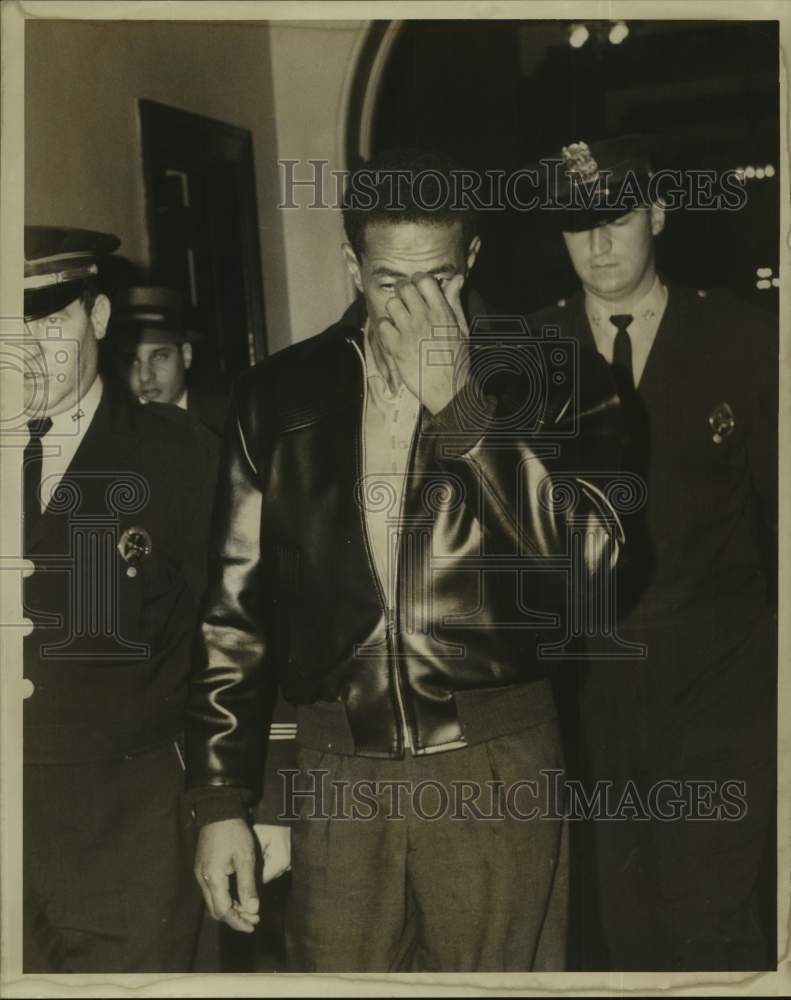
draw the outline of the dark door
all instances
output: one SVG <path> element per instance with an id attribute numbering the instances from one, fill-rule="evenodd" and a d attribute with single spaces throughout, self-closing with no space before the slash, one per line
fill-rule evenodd
<path id="1" fill-rule="evenodd" d="M 195 350 L 197 367 L 230 376 L 267 356 L 251 132 L 247 130 L 143 99 L 140 106 L 147 207 L 151 244 L 152 282 L 178 288 L 183 295 L 190 327 L 201 335 Z"/>

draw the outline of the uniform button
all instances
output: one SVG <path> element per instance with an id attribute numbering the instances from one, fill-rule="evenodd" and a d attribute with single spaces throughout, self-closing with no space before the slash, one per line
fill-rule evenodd
<path id="1" fill-rule="evenodd" d="M 705 298 L 707 294 L 706 290 L 700 289 L 697 290 L 697 295 L 701 298 Z"/>
<path id="2" fill-rule="evenodd" d="M 31 577 L 35 572 L 35 565 L 32 561 L 28 560 L 24 560 L 22 568 L 22 575 L 23 579 Z"/>
<path id="3" fill-rule="evenodd" d="M 28 678 L 23 678 L 22 685 L 22 695 L 23 699 L 28 699 L 34 694 L 35 690 L 35 686 L 32 681 Z"/>
<path id="4" fill-rule="evenodd" d="M 566 299 L 562 298 L 557 301 L 557 306 L 563 309 L 566 305 Z"/>

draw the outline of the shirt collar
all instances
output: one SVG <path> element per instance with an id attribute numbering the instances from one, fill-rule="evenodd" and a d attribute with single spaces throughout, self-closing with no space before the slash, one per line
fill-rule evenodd
<path id="1" fill-rule="evenodd" d="M 90 387 L 73 407 L 62 412 L 52 417 L 52 429 L 64 435 L 74 435 L 76 426 L 78 435 L 82 433 L 90 424 L 97 410 L 103 394 L 103 383 L 101 377 L 97 375 Z"/>
<path id="2" fill-rule="evenodd" d="M 662 315 L 667 299 L 667 290 L 657 274 L 652 286 L 634 307 L 630 310 L 636 321 L 649 323 Z M 586 311 L 590 322 L 593 327 L 615 335 L 615 328 L 608 320 L 615 310 L 613 306 L 586 293 L 585 300 Z"/>
<path id="3" fill-rule="evenodd" d="M 390 388 L 388 372 L 382 372 L 376 360 L 376 356 L 371 348 L 370 339 L 372 335 L 370 322 L 367 318 L 362 330 L 364 346 L 364 355 L 365 375 L 372 388 L 386 401 L 396 400 L 406 392 L 406 387 L 402 384 L 397 392 L 393 393 Z"/>
<path id="4" fill-rule="evenodd" d="M 371 347 L 370 340 L 372 334 L 370 321 L 367 318 L 362 328 L 364 347 L 364 357 L 366 378 L 381 378 L 387 388 L 387 379 L 388 373 L 381 371 L 377 363 L 375 355 Z"/>
<path id="5" fill-rule="evenodd" d="M 186 387 L 180 397 L 175 401 L 175 405 L 180 408 L 184 410 L 188 410 L 188 393 Z"/>
<path id="6" fill-rule="evenodd" d="M 361 329 L 363 338 L 365 373 L 367 378 L 378 376 L 384 378 L 377 365 L 370 344 L 371 329 L 369 320 L 367 318 Z"/>

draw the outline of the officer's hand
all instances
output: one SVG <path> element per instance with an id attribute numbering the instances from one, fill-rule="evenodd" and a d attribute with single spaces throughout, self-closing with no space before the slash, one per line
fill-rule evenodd
<path id="1" fill-rule="evenodd" d="M 207 824 L 201 829 L 197 846 L 194 872 L 211 917 L 225 923 L 234 930 L 251 933 L 260 919 L 258 915 L 259 902 L 255 882 L 255 842 L 249 825 L 242 819 L 229 819 Z M 230 878 L 235 874 L 238 902 L 233 900 L 230 893 Z"/>
<path id="2" fill-rule="evenodd" d="M 262 882 L 265 884 L 281 876 L 290 870 L 291 850 L 291 834 L 290 827 L 286 826 L 255 824 L 253 828 L 259 842 L 263 857 Z"/>
<path id="3" fill-rule="evenodd" d="M 468 330 L 460 299 L 465 277 L 457 273 L 442 290 L 433 275 L 415 274 L 411 280 L 400 283 L 386 306 L 388 317 L 378 320 L 377 330 L 384 353 L 396 364 L 401 379 L 410 391 L 434 414 L 442 410 L 465 382 L 468 374 Z"/>

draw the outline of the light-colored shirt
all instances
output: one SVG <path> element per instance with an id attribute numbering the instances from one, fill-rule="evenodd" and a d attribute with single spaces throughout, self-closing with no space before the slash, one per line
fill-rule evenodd
<path id="1" fill-rule="evenodd" d="M 631 313 L 634 317 L 628 328 L 632 346 L 633 373 L 635 385 L 639 384 L 644 370 L 666 307 L 668 294 L 666 288 L 657 275 L 652 287 L 636 305 L 628 309 L 620 309 L 611 304 L 587 294 L 585 298 L 586 311 L 597 349 L 610 364 L 613 359 L 614 343 L 617 329 L 610 321 L 610 316 L 615 313 Z"/>
<path id="2" fill-rule="evenodd" d="M 103 383 L 98 375 L 88 390 L 75 406 L 51 418 L 52 426 L 42 441 L 41 508 L 43 513 L 49 503 L 53 493 L 59 484 L 72 461 L 95 415 L 103 394 Z"/>
<path id="3" fill-rule="evenodd" d="M 397 566 L 401 527 L 401 517 L 407 470 L 413 438 L 416 432 L 421 406 L 419 400 L 402 384 L 396 393 L 391 392 L 385 377 L 379 370 L 370 346 L 370 327 L 367 322 L 364 331 L 364 358 L 366 389 L 363 436 L 363 490 L 366 524 L 375 564 L 383 590 L 389 619 L 393 621 L 393 611 L 396 602 Z M 404 730 L 405 747 L 411 750 L 409 731 Z"/>
<path id="4" fill-rule="evenodd" d="M 420 401 L 402 384 L 397 393 L 392 393 L 385 378 L 379 370 L 370 347 L 370 331 L 367 324 L 364 333 L 364 354 L 366 385 L 366 399 L 364 419 L 364 489 L 366 521 L 374 558 L 389 610 L 395 606 L 396 565 L 405 479 L 412 441 L 420 414 Z"/>

